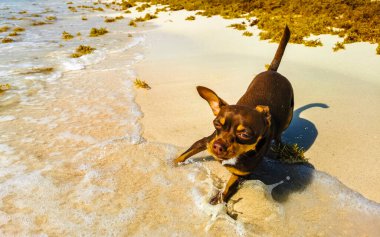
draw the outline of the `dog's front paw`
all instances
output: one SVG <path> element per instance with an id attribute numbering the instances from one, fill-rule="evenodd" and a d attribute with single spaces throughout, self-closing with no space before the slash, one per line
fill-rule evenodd
<path id="1" fill-rule="evenodd" d="M 181 155 L 175 159 L 173 161 L 173 163 L 172 161 L 174 167 L 180 166 L 179 165 L 179 164 L 184 162 L 186 160 L 186 156 L 185 158 L 183 154 Z"/>
<path id="2" fill-rule="evenodd" d="M 178 167 L 180 162 L 176 159 L 175 158 L 172 162 L 172 164 L 174 167 Z"/>
<path id="3" fill-rule="evenodd" d="M 223 201 L 223 196 L 222 192 L 218 192 L 214 197 L 213 196 L 209 202 L 212 205 L 216 205 L 220 203 L 223 203 L 224 199 Z"/>
<path id="4" fill-rule="evenodd" d="M 172 161 L 173 166 L 176 167 L 178 167 L 181 163 L 182 165 L 184 161 L 181 156 L 177 158 Z"/>

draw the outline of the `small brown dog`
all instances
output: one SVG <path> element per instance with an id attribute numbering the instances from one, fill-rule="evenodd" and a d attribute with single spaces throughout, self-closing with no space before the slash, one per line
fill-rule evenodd
<path id="1" fill-rule="evenodd" d="M 277 72 L 281 59 L 290 36 L 289 28 L 286 26 L 280 43 L 275 56 L 268 70 L 257 75 L 250 84 L 246 92 L 235 105 L 229 105 L 223 100 L 217 96 L 215 92 L 207 88 L 199 86 L 197 88 L 199 95 L 208 102 L 213 112 L 216 117 L 213 122 L 215 129 L 215 133 L 196 142 L 185 152 L 174 161 L 175 165 L 183 161 L 197 153 L 207 149 L 211 155 L 230 171 L 232 174 L 224 190 L 211 199 L 210 204 L 216 204 L 225 201 L 233 194 L 237 187 L 239 179 L 252 173 L 267 152 L 273 139 L 279 144 L 281 141 L 281 134 L 289 125 L 293 115 L 294 101 L 293 90 L 289 81 L 283 76 Z"/>

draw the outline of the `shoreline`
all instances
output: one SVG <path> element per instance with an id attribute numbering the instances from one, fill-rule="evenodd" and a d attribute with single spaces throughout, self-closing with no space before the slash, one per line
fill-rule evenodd
<path id="1" fill-rule="evenodd" d="M 270 62 L 277 46 L 253 37 L 242 37 L 240 33 L 225 27 L 228 23 L 239 20 L 226 20 L 219 17 L 206 18 L 200 17 L 191 22 L 183 20 L 192 12 L 180 11 L 166 15 L 162 14 L 153 22 L 158 28 L 150 32 L 146 43 L 151 46 L 146 51 L 145 59 L 135 66 L 140 79 L 146 80 L 152 89 L 148 91 L 138 90 L 136 101 L 141 107 L 144 116 L 141 121 L 143 128 L 143 137 L 150 141 L 164 142 L 176 145 L 185 149 L 198 139 L 208 135 L 213 131 L 211 124 L 213 117 L 206 103 L 196 94 L 195 86 L 202 85 L 211 88 L 224 99 L 230 103 L 237 101 L 256 74 L 264 70 L 264 65 Z M 345 184 L 372 200 L 380 202 L 380 193 L 376 187 L 380 187 L 376 170 L 367 168 L 380 166 L 376 158 L 376 146 L 380 129 L 376 124 L 376 117 L 380 115 L 372 101 L 379 101 L 380 83 L 375 77 L 380 71 L 374 69 L 379 60 L 373 53 L 372 44 L 355 44 L 343 51 L 334 54 L 328 45 L 335 41 L 326 35 L 325 46 L 318 48 L 310 48 L 299 45 L 289 44 L 279 70 L 284 75 L 292 82 L 295 92 L 295 121 L 306 130 L 311 129 L 310 133 L 300 131 L 296 124 L 292 124 L 293 129 L 288 136 L 294 136 L 285 140 L 304 143 L 308 148 L 305 155 L 316 168 L 335 176 Z M 365 105 L 364 110 L 360 109 L 355 112 L 356 104 Z M 355 145 L 358 137 L 367 144 Z M 306 136 L 303 142 L 293 137 L 297 136 Z M 302 113 L 296 113 L 301 107 L 306 108 Z"/>

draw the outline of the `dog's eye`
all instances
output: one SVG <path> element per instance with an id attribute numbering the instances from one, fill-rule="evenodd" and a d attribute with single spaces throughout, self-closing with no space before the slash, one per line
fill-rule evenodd
<path id="1" fill-rule="evenodd" d="M 221 129 L 222 127 L 222 126 L 219 122 L 215 121 L 214 122 L 214 127 L 217 129 Z"/>
<path id="2" fill-rule="evenodd" d="M 239 138 L 244 139 L 242 140 L 247 140 L 252 138 L 252 137 L 249 133 L 245 132 L 241 132 L 243 133 L 238 133 Z"/>

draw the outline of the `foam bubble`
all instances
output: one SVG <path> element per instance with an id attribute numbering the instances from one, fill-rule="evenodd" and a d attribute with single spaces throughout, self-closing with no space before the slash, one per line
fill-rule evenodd
<path id="1" fill-rule="evenodd" d="M 30 138 L 26 137 L 27 138 L 22 138 L 20 141 L 23 143 L 31 143 L 35 141 L 35 139 L 34 138 Z"/>
<path id="2" fill-rule="evenodd" d="M 0 116 L 0 122 L 12 121 L 16 119 L 16 117 L 12 115 L 6 115 L 4 116 Z"/>
<path id="3" fill-rule="evenodd" d="M 86 66 L 84 65 L 77 60 L 75 59 L 70 59 L 68 60 L 62 61 L 62 68 L 65 72 L 66 71 L 81 70 L 82 69 Z"/>
<path id="4" fill-rule="evenodd" d="M 111 50 L 110 52 L 113 53 L 120 53 L 124 52 L 128 50 L 144 43 L 146 39 L 145 40 L 145 36 L 141 35 L 133 37 L 131 41 L 127 43 L 124 47 L 119 47 L 121 48 Z"/>
<path id="5" fill-rule="evenodd" d="M 74 134 L 69 131 L 64 131 L 66 132 L 59 133 L 57 138 L 60 139 L 70 139 L 79 142 L 83 141 L 91 144 L 96 143 L 96 139 L 90 136 L 84 136 L 76 134 Z"/>
<path id="6" fill-rule="evenodd" d="M 6 144 L 0 144 L 0 152 L 6 155 L 10 155 L 14 153 L 15 152 L 13 148 Z"/>

